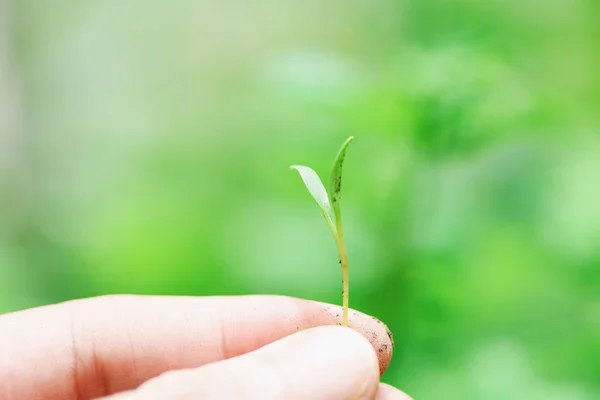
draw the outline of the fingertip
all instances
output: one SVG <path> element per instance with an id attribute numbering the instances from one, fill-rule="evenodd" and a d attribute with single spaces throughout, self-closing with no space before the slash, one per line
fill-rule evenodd
<path id="1" fill-rule="evenodd" d="M 379 379 L 378 373 L 378 369 L 379 362 L 376 353 L 367 337 L 358 331 L 352 328 L 335 325 L 310 328 L 268 345 L 266 347 L 272 346 L 279 351 L 278 347 L 285 347 L 295 351 L 302 348 L 311 349 L 312 353 L 308 353 L 312 359 L 316 351 L 324 361 L 333 362 L 338 362 L 337 367 L 341 369 L 346 368 L 353 368 L 358 364 L 362 370 L 367 371 L 373 375 L 374 379 Z M 343 361 L 352 361 L 351 365 L 345 365 Z M 340 359 L 335 361 L 336 357 Z"/>
<path id="2" fill-rule="evenodd" d="M 371 344 L 366 337 L 355 330 L 345 327 L 331 325 L 308 329 L 271 344 L 256 352 L 256 355 L 266 356 L 271 360 L 278 360 L 279 368 L 289 379 L 298 398 L 323 399 L 372 398 L 376 393 L 379 381 L 379 362 Z"/>
<path id="3" fill-rule="evenodd" d="M 330 325 L 311 328 L 291 336 L 296 336 L 304 340 L 308 338 L 316 343 L 320 343 L 324 352 L 328 352 L 337 351 L 341 354 L 347 354 L 357 361 L 362 363 L 372 369 L 378 369 L 378 359 L 373 347 L 367 336 L 354 328 L 335 325 Z"/>
<path id="4" fill-rule="evenodd" d="M 349 313 L 349 327 L 355 330 L 361 334 L 368 340 L 375 351 L 378 359 L 380 376 L 386 371 L 392 359 L 394 344 L 392 332 L 382 321 L 372 316 L 351 309 Z M 337 322 L 341 314 L 341 307 L 325 303 L 317 303 L 323 308 L 329 319 Z"/>

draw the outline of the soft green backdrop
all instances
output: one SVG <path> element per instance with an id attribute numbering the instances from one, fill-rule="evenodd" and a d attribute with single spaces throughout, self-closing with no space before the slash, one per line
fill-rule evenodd
<path id="1" fill-rule="evenodd" d="M 275 293 L 340 303 L 340 275 L 334 243 L 322 216 L 289 164 L 307 164 L 326 177 L 337 148 L 348 135 L 356 135 L 347 157 L 342 201 L 351 268 L 351 305 L 388 323 L 396 337 L 395 357 L 384 379 L 419 399 L 584 400 L 600 398 L 600 2 L 592 0 L 475 1 L 471 0 L 193 1 L 104 0 L 0 1 L 0 313 L 69 299 L 111 293 L 140 293 L 193 295 Z"/>

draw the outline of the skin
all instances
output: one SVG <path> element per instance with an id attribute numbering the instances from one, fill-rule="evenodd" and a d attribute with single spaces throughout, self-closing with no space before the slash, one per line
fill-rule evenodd
<path id="1" fill-rule="evenodd" d="M 109 296 L 61 303 L 0 316 L 0 399 L 87 399 L 102 398 L 114 400 L 172 399 L 311 400 L 408 400 L 408 396 L 394 388 L 378 382 L 388 365 L 392 354 L 391 336 L 385 325 L 370 316 L 350 310 L 350 328 L 338 326 L 342 310 L 338 306 L 287 297 L 271 296 L 211 297 L 175 297 Z"/>

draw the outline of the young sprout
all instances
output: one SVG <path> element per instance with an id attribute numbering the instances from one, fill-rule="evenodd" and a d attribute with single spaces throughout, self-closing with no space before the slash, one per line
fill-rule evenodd
<path id="1" fill-rule="evenodd" d="M 295 165 L 289 167 L 298 171 L 302 179 L 308 190 L 318 205 L 326 220 L 335 240 L 339 254 L 342 271 L 342 280 L 343 290 L 342 294 L 343 310 L 342 326 L 348 326 L 349 289 L 348 270 L 348 258 L 345 245 L 340 206 L 341 193 L 340 195 L 343 162 L 345 158 L 347 147 L 354 138 L 351 135 L 342 145 L 335 159 L 330 177 L 329 187 L 329 191 L 327 191 L 316 172 L 310 168 L 305 166 Z"/>

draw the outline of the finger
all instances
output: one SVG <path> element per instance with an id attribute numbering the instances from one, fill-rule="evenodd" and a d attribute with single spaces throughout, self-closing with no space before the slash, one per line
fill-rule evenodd
<path id="1" fill-rule="evenodd" d="M 168 370 L 195 367 L 243 354 L 296 332 L 316 326 L 338 324 L 341 316 L 341 307 L 311 301 L 277 296 L 215 297 L 200 298 L 194 297 L 110 296 L 59 304 L 7 315 L 0 317 L 0 400 L 4 391 L 16 398 L 81 399 L 97 397 L 137 387 L 141 383 Z M 381 373 L 387 368 L 392 352 L 391 336 L 385 325 L 366 315 L 351 310 L 350 325 L 369 339 L 378 354 Z"/>
<path id="2" fill-rule="evenodd" d="M 379 377 L 378 361 L 371 345 L 365 338 L 352 329 L 331 326 L 307 330 L 293 335 L 248 354 L 195 369 L 171 372 L 150 381 L 134 391 L 116 397 L 111 400 L 189 399 L 218 400 L 236 399 L 245 400 L 263 399 L 276 400 L 290 399 L 303 400 L 365 400 L 372 399 L 378 389 Z"/>
<path id="3" fill-rule="evenodd" d="M 377 393 L 373 400 L 413 400 L 409 396 L 397 389 L 389 385 L 384 383 L 380 383 L 378 388 Z"/>

